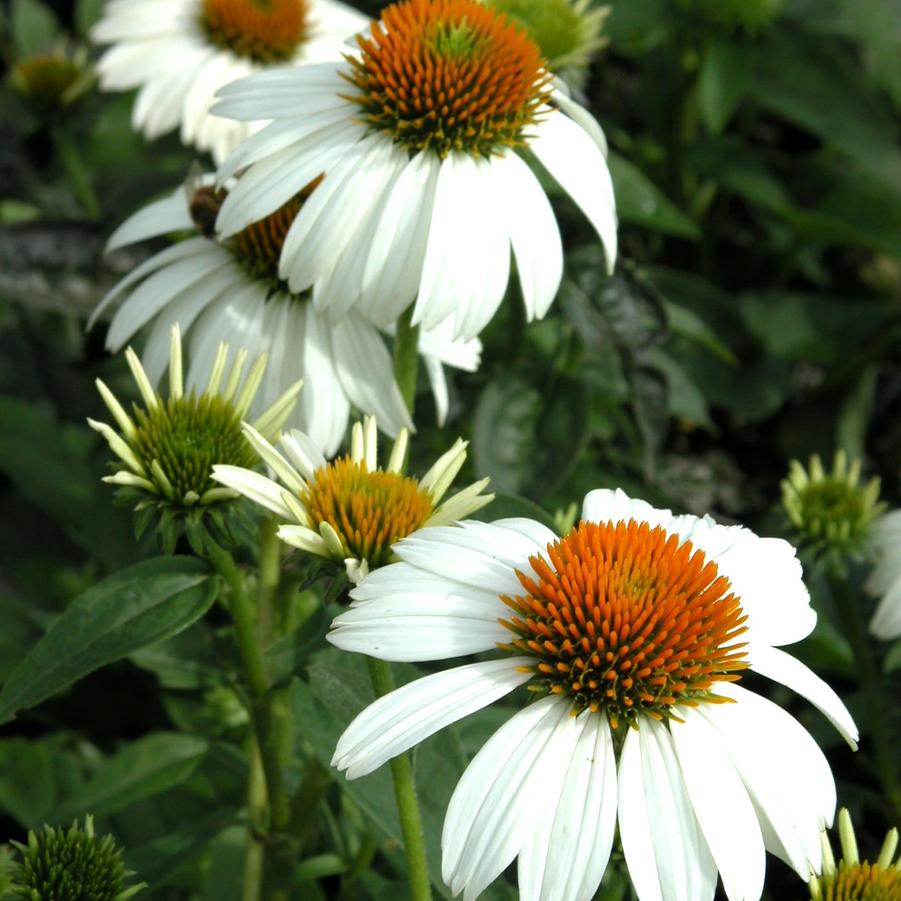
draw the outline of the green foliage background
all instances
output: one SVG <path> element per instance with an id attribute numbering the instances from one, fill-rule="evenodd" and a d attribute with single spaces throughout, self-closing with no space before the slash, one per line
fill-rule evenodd
<path id="1" fill-rule="evenodd" d="M 790 459 L 843 448 L 881 478 L 891 507 L 901 502 L 901 5 L 895 0 L 788 0 L 771 24 L 737 25 L 706 13 L 708 4 L 658 0 L 616 0 L 605 28 L 611 43 L 590 69 L 583 98 L 606 129 L 621 225 L 622 254 L 614 277 L 605 277 L 601 248 L 580 213 L 562 195 L 553 197 L 568 248 L 564 286 L 546 320 L 526 325 L 515 287 L 484 336 L 483 366 L 477 374 L 453 374 L 451 417 L 446 431 L 437 430 L 427 390 L 418 396 L 412 467 L 417 472 L 458 433 L 472 440 L 465 478 L 489 475 L 500 496 L 485 518 L 521 513 L 548 520 L 596 487 L 617 486 L 660 505 L 745 523 L 765 534 L 785 534 L 778 489 Z M 149 145 L 130 130 L 131 95 L 89 94 L 63 124 L 36 119 L 6 84 L 0 96 L 0 573 L 0 721 L 23 711 L 0 728 L 0 837 L 23 839 L 26 829 L 92 814 L 127 847 L 126 863 L 152 886 L 146 898 L 237 900 L 244 851 L 247 723 L 225 621 L 211 606 L 216 586 L 202 564 L 187 558 L 148 561 L 155 549 L 134 541 L 130 519 L 100 482 L 108 452 L 83 421 L 101 410 L 92 380 L 99 375 L 121 396 L 132 391 L 123 362 L 103 354 L 103 326 L 85 334 L 84 319 L 101 295 L 149 250 L 101 256 L 105 237 L 126 215 L 183 179 L 194 155 L 171 136 Z M 283 707 L 295 711 L 305 730 L 287 738 L 292 786 L 305 777 L 320 805 L 304 827 L 304 854 L 294 873 L 299 898 L 402 898 L 404 864 L 388 769 L 349 784 L 327 767 L 338 734 L 372 694 L 362 660 L 322 648 L 328 616 L 312 592 L 297 592 L 305 574 L 292 562 L 284 590 L 294 630 L 268 651 Z M 796 653 L 838 690 L 863 724 L 862 750 L 854 756 L 810 706 L 762 681 L 758 688 L 790 709 L 824 746 L 837 775 L 840 802 L 853 809 L 862 849 L 875 853 L 894 816 L 875 778 L 852 654 L 836 623 L 828 585 L 811 567 L 808 579 L 821 622 Z M 414 754 L 436 891 L 445 893 L 438 874 L 440 826 L 450 793 L 467 760 L 508 713 L 497 705 L 424 743 Z M 46 48 L 63 32 L 82 43 L 100 0 L 46 7 L 37 0 L 13 0 L 1 22 L 5 61 Z M 85 214 L 56 152 L 53 129 L 63 127 L 74 137 L 102 211 L 96 220 Z M 901 648 L 872 644 L 875 661 L 887 674 L 883 716 L 899 738 Z M 806 891 L 787 867 L 768 859 L 768 899 L 802 898 Z M 599 897 L 629 898 L 628 881 L 618 860 Z M 47 654 L 9 680 L 10 673 L 49 628 Z M 52 630 L 63 611 L 91 612 L 82 629 Z M 874 603 L 859 590 L 866 566 L 849 572 L 849 586 L 868 615 Z M 483 897 L 497 901 L 515 897 L 514 883 L 499 880 Z M 416 675 L 414 667 L 396 667 L 400 682 Z"/>

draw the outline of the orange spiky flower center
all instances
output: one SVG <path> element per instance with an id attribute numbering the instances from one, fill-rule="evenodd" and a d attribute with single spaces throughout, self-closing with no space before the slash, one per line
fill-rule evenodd
<path id="1" fill-rule="evenodd" d="M 271 292 L 279 291 L 290 294 L 288 284 L 279 277 L 279 260 L 286 237 L 297 215 L 308 197 L 323 179 L 319 176 L 294 197 L 272 213 L 222 242 L 224 246 L 251 278 L 264 282 Z M 214 238 L 216 217 L 227 195 L 226 189 L 203 185 L 194 191 L 189 202 L 190 214 L 199 231 L 207 237 Z"/>
<path id="2" fill-rule="evenodd" d="M 679 719 L 673 707 L 725 700 L 713 694 L 717 681 L 737 681 L 748 663 L 738 637 L 747 630 L 739 599 L 730 592 L 730 583 L 701 552 L 660 528 L 634 521 L 602 524 L 583 521 L 565 537 L 548 546 L 546 555 L 530 557 L 533 574 L 516 571 L 525 594 L 501 598 L 513 613 L 509 620 L 500 620 L 516 637 L 502 648 L 536 657 L 534 690 L 569 696 L 576 714 L 586 709 L 606 714 L 614 730 L 622 723 L 633 725 L 642 714 L 658 719 Z"/>
<path id="3" fill-rule="evenodd" d="M 365 122 L 413 153 L 429 149 L 443 158 L 456 149 L 477 156 L 489 156 L 505 146 L 524 146 L 527 128 L 538 120 L 540 108 L 548 101 L 550 76 L 538 46 L 519 26 L 477 0 L 404 0 L 387 7 L 372 28 L 372 37 L 357 36 L 361 58 L 347 57 L 352 69 L 348 79 L 357 90 L 349 97 L 360 106 Z"/>
<path id="4" fill-rule="evenodd" d="M 849 864 L 842 862 L 832 875 L 820 877 L 822 901 L 901 901 L 901 871 L 896 867 L 885 867 L 867 862 Z"/>
<path id="5" fill-rule="evenodd" d="M 308 28 L 308 6 L 306 0 L 201 0 L 200 25 L 207 38 L 213 45 L 262 64 L 281 62 L 291 59 L 307 36 Z"/>
<path id="6" fill-rule="evenodd" d="M 399 473 L 380 470 L 370 471 L 364 461 L 357 462 L 346 456 L 319 468 L 301 498 L 316 528 L 326 521 L 335 531 L 352 557 L 368 560 L 371 569 L 389 562 L 392 544 L 423 526 L 432 513 L 433 503 L 427 492 L 421 489 L 417 480 Z"/>

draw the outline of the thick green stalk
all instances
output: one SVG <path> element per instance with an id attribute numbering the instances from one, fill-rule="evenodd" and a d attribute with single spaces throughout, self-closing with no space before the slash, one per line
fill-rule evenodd
<path id="1" fill-rule="evenodd" d="M 859 682 L 863 693 L 872 751 L 876 772 L 889 808 L 890 821 L 901 821 L 901 787 L 898 776 L 898 756 L 890 734 L 887 728 L 885 702 L 887 696 L 883 680 L 877 666 L 873 650 L 867 637 L 865 625 L 861 613 L 858 596 L 850 589 L 847 576 L 830 568 L 828 575 L 831 593 L 837 605 L 842 624 L 854 655 Z"/>
<path id="2" fill-rule="evenodd" d="M 418 348 L 419 326 L 412 324 L 413 307 L 411 305 L 401 316 L 397 322 L 393 349 L 394 371 L 396 380 L 407 408 L 412 415 L 414 406 L 418 371 Z"/>
<path id="3" fill-rule="evenodd" d="M 274 725 L 269 696 L 269 687 L 257 634 L 253 601 L 247 593 L 243 578 L 229 553 L 210 540 L 207 544 L 207 552 L 210 561 L 230 589 L 228 606 L 233 620 L 235 635 L 250 699 L 252 719 L 264 770 L 270 807 L 270 829 L 275 832 L 283 830 L 289 823 L 289 805 L 283 781 L 278 739 Z"/>
<path id="4" fill-rule="evenodd" d="M 248 787 L 247 792 L 247 807 L 249 823 L 243 865 L 241 901 L 260 901 L 265 861 L 265 847 L 257 831 L 264 829 L 268 803 L 265 778 L 261 758 L 255 735 L 251 735 L 250 739 Z"/>
<path id="5" fill-rule="evenodd" d="M 95 220 L 100 218 L 101 213 L 98 201 L 91 185 L 87 171 L 70 133 L 64 126 L 56 126 L 51 131 L 52 139 L 56 153 L 65 171 L 71 190 L 89 218 Z"/>
<path id="6" fill-rule="evenodd" d="M 405 753 L 391 759 L 390 766 L 394 784 L 395 796 L 403 835 L 411 897 L 412 901 L 431 901 L 431 891 L 421 818 L 418 805 L 412 767 L 409 755 Z M 394 690 L 395 685 L 390 666 L 387 662 L 368 657 L 369 672 L 375 694 L 380 697 Z"/>

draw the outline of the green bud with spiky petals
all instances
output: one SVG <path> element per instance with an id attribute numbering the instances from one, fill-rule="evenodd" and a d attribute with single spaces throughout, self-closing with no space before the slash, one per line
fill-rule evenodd
<path id="1" fill-rule="evenodd" d="M 126 901 L 139 893 L 146 884 L 128 885 L 132 872 L 126 869 L 121 850 L 109 835 L 98 838 L 95 833 L 92 817 L 87 816 L 83 828 L 76 821 L 67 831 L 60 827 L 45 826 L 41 831 L 29 831 L 27 844 L 13 843 L 19 853 L 12 869 L 13 881 L 10 897 L 24 901 Z"/>
<path id="2" fill-rule="evenodd" d="M 214 464 L 255 467 L 259 460 L 241 430 L 265 373 L 266 355 L 260 356 L 245 375 L 247 351 L 237 352 L 229 369 L 229 347 L 223 344 L 219 347 L 206 388 L 200 393 L 184 391 L 181 338 L 177 324 L 171 336 L 168 398 L 164 398 L 154 390 L 135 352 L 129 347 L 125 355 L 144 404 L 134 404 L 130 415 L 101 380 L 96 385 L 119 429 L 90 419 L 88 423 L 106 439 L 117 458 L 114 473 L 103 480 L 120 487 L 119 501 L 133 507 L 139 537 L 154 520 L 160 543 L 165 553 L 173 553 L 178 539 L 183 533 L 196 553 L 203 553 L 205 532 L 220 544 L 232 544 L 250 525 L 241 510 L 238 492 L 217 484 L 211 477 Z M 297 382 L 252 423 L 258 432 L 275 441 L 293 409 L 302 383 Z"/>

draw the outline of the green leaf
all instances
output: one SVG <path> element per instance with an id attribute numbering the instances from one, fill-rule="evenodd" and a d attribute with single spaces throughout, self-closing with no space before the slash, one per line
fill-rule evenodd
<path id="1" fill-rule="evenodd" d="M 42 742 L 15 738 L 0 742 L 0 808 L 24 826 L 37 825 L 45 821 L 56 800 L 57 788 L 50 748 Z"/>
<path id="2" fill-rule="evenodd" d="M 722 37 L 717 37 L 708 44 L 699 74 L 698 89 L 698 104 L 703 121 L 712 134 L 719 134 L 725 128 L 750 85 L 756 61 L 756 45 L 745 42 L 734 42 Z"/>
<path id="3" fill-rule="evenodd" d="M 157 641 L 173 636 L 201 617 L 213 603 L 218 590 L 218 580 L 210 577 L 206 564 L 193 558 L 163 557 L 143 562 L 108 577 L 78 597 L 57 620 L 12 674 L 0 692 L 0 723 L 7 721 L 19 711 L 34 706 L 91 672 Z"/>
<path id="4" fill-rule="evenodd" d="M 192 774 L 208 751 L 208 743 L 201 738 L 172 732 L 157 732 L 145 736 L 125 746 L 116 754 L 103 762 L 93 777 L 76 796 L 53 811 L 53 822 L 67 822 L 88 813 L 104 816 L 119 812 L 138 802 L 176 787 Z"/>
<path id="5" fill-rule="evenodd" d="M 607 159 L 613 181 L 618 216 L 621 221 L 645 227 L 665 234 L 694 239 L 700 238 L 700 231 L 696 223 L 667 198 L 659 188 L 632 163 L 612 151 Z"/>
<path id="6" fill-rule="evenodd" d="M 724 362 L 733 366 L 737 365 L 737 359 L 735 355 L 717 336 L 704 319 L 692 311 L 668 300 L 664 300 L 664 305 L 670 329 L 675 334 L 693 341 L 704 347 Z"/>
<path id="7" fill-rule="evenodd" d="M 713 429 L 713 424 L 710 419 L 707 402 L 703 394 L 683 367 L 674 359 L 657 347 L 649 352 L 649 360 L 665 377 L 667 384 L 667 405 L 670 415 L 677 417 L 693 425 Z"/>
<path id="8" fill-rule="evenodd" d="M 336 606 L 329 608 L 319 607 L 295 629 L 272 644 L 264 651 L 264 661 L 273 681 L 280 682 L 299 672 L 308 659 L 311 653 L 324 647 L 325 643 L 324 638 L 332 619 L 341 611 Z"/>
<path id="9" fill-rule="evenodd" d="M 883 667 L 886 674 L 901 670 L 901 640 L 897 640 L 890 648 L 885 658 Z"/>
<path id="10" fill-rule="evenodd" d="M 203 901 L 241 901 L 243 872 L 245 852 L 248 839 L 246 827 L 236 825 L 226 829 L 212 842 L 208 872 L 204 888 Z"/>
<path id="11" fill-rule="evenodd" d="M 75 21 L 78 34 L 86 39 L 89 35 L 90 28 L 100 19 L 105 0 L 77 0 L 77 4 L 75 16 Z"/>
<path id="12" fill-rule="evenodd" d="M 13 0 L 11 18 L 13 39 L 20 55 L 30 55 L 49 49 L 60 31 L 60 26 L 53 12 L 39 0 Z"/>
<path id="13" fill-rule="evenodd" d="M 531 472 L 531 463 L 534 452 L 535 432 L 540 405 L 540 393 L 520 378 L 514 376 L 500 378 L 490 383 L 480 394 L 473 417 L 472 457 L 475 470 L 479 479 L 489 475 L 493 490 L 514 494 L 525 485 Z"/>

